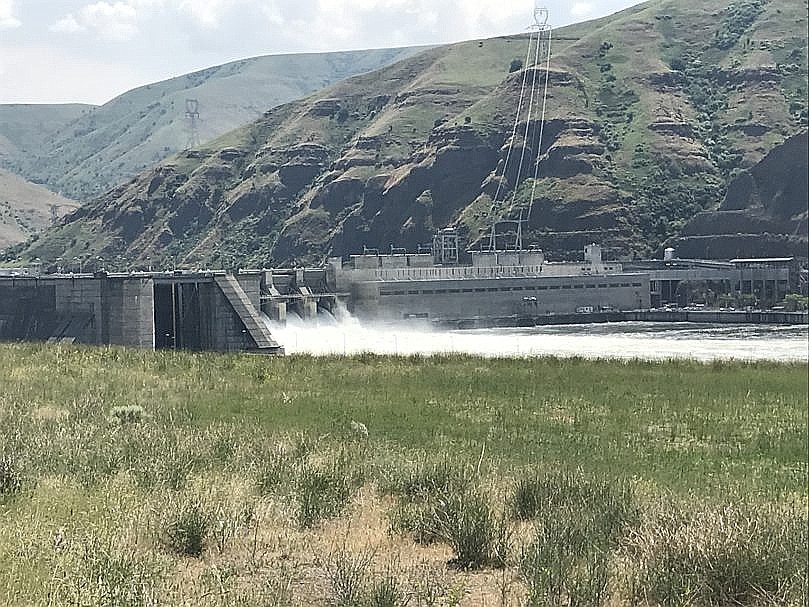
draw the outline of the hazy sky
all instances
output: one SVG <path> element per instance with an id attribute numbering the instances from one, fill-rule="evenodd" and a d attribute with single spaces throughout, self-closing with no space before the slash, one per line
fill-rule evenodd
<path id="1" fill-rule="evenodd" d="M 533 0 L 0 0 L 0 103 L 104 102 L 134 87 L 243 57 L 292 52 L 313 52 L 439 43 L 522 32 L 532 21 Z M 635 4 L 638 0 L 586 0 L 569 2 L 546 0 L 554 27 L 601 16 Z"/>

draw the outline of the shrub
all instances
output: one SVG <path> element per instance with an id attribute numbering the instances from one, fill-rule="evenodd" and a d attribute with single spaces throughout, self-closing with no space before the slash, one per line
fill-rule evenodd
<path id="1" fill-rule="evenodd" d="M 529 590 L 529 606 L 540 605 L 561 605 L 566 601 L 572 605 L 600 605 L 605 601 L 608 553 L 602 548 L 591 518 L 572 509 L 556 510 L 537 523 L 534 540 L 523 552 L 520 561 L 520 572 Z"/>
<path id="2" fill-rule="evenodd" d="M 129 424 L 141 422 L 144 416 L 144 411 L 142 407 L 137 405 L 129 405 L 127 406 L 119 406 L 113 407 L 110 411 L 110 417 L 111 421 L 122 424 Z"/>
<path id="3" fill-rule="evenodd" d="M 449 460 L 437 461 L 420 460 L 409 466 L 397 468 L 391 471 L 381 489 L 383 493 L 392 494 L 398 497 L 397 504 L 389 513 L 389 528 L 392 533 L 412 533 L 415 541 L 424 545 L 439 541 L 445 542 L 453 548 L 455 555 L 453 563 L 461 569 L 474 569 L 489 565 L 502 566 L 508 540 L 508 530 L 504 520 L 501 526 L 485 495 L 473 481 L 476 471 L 471 464 Z"/>
<path id="4" fill-rule="evenodd" d="M 520 563 L 521 574 L 530 592 L 529 605 L 602 605 L 607 599 L 607 583 L 609 555 L 629 529 L 639 521 L 639 513 L 634 503 L 631 486 L 625 481 L 585 477 L 581 472 L 556 472 L 541 474 L 518 482 L 513 500 L 514 515 L 521 520 L 536 519 L 534 540 L 523 552 Z"/>
<path id="5" fill-rule="evenodd" d="M 291 479 L 297 463 L 288 455 L 284 452 L 276 449 L 262 458 L 258 465 L 257 483 L 260 493 L 264 494 L 268 494 L 272 493 Z"/>
<path id="6" fill-rule="evenodd" d="M 332 558 L 328 573 L 332 588 L 332 599 L 331 604 L 335 607 L 363 607 L 365 602 L 365 595 L 366 591 L 365 584 L 371 560 L 370 556 L 366 554 L 358 555 L 351 555 L 344 552 L 340 552 Z"/>
<path id="7" fill-rule="evenodd" d="M 437 536 L 441 538 L 452 547 L 454 553 L 453 564 L 462 569 L 477 569 L 491 563 L 492 550 L 494 539 L 494 517 L 487 501 L 480 494 L 471 492 L 460 494 L 452 494 L 440 500 L 431 513 Z"/>
<path id="8" fill-rule="evenodd" d="M 385 494 L 398 496 L 410 500 L 428 500 L 459 491 L 464 491 L 470 484 L 475 471 L 469 463 L 446 460 L 437 461 L 421 459 L 404 466 L 397 466 L 390 470 L 385 471 L 380 491 Z"/>
<path id="9" fill-rule="evenodd" d="M 432 540 L 445 542 L 453 549 L 454 555 L 452 564 L 463 570 L 477 569 L 487 566 L 504 567 L 510 538 L 505 519 L 499 520 L 489 503 L 487 496 L 479 487 L 471 486 L 467 489 L 447 494 L 424 507 L 418 515 L 416 528 L 425 536 Z"/>
<path id="10" fill-rule="evenodd" d="M 392 570 L 388 570 L 379 577 L 372 580 L 365 604 L 369 607 L 406 607 L 408 603 L 408 595 L 401 582 Z"/>
<path id="11" fill-rule="evenodd" d="M 164 573 L 158 564 L 144 558 L 133 551 L 121 551 L 94 538 L 83 541 L 72 567 L 66 572 L 67 577 L 58 592 L 65 592 L 60 604 L 91 604 L 86 602 L 92 597 L 92 605 L 103 605 L 107 607 L 152 607 L 158 604 L 157 589 Z M 83 602 L 76 603 L 77 597 L 73 593 L 78 593 Z"/>
<path id="12" fill-rule="evenodd" d="M 165 544 L 169 549 L 178 554 L 197 557 L 202 554 L 206 540 L 211 530 L 212 517 L 208 514 L 200 501 L 195 499 L 180 506 L 178 510 L 171 518 L 165 528 Z"/>
<path id="13" fill-rule="evenodd" d="M 22 484 L 22 478 L 14 462 L 9 458 L 5 456 L 0 456 L 0 497 L 16 494 L 21 490 Z"/>
<path id="14" fill-rule="evenodd" d="M 513 73 L 518 71 L 522 69 L 523 67 L 523 63 L 522 59 L 515 59 L 511 61 L 509 68 L 509 73 Z"/>
<path id="15" fill-rule="evenodd" d="M 672 58 L 669 64 L 672 70 L 676 71 L 683 72 L 687 69 L 687 65 L 683 58 L 679 57 L 674 57 L 676 58 Z"/>
<path id="16" fill-rule="evenodd" d="M 716 605 L 739 604 L 806 604 L 806 564 L 809 560 L 806 518 L 801 508 L 779 509 L 766 505 L 739 504 L 701 508 L 694 512 L 690 504 L 688 510 L 673 507 L 654 516 L 629 538 L 627 550 L 631 560 L 635 562 L 635 599 L 650 598 L 662 606 L 686 604 Z"/>
<path id="17" fill-rule="evenodd" d="M 309 465 L 304 466 L 297 481 L 296 488 L 298 505 L 297 514 L 298 525 L 309 529 L 325 519 L 339 516 L 347 507 L 353 494 L 355 482 L 344 460 L 340 459 L 322 467 L 317 467 Z"/>
<path id="18" fill-rule="evenodd" d="M 579 472 L 552 472 L 544 473 L 518 481 L 513 498 L 513 512 L 517 519 L 527 520 L 550 515 L 575 517 L 577 512 L 581 515 L 577 525 L 588 525 L 602 547 L 607 548 L 614 544 L 627 528 L 639 520 L 639 515 L 631 485 L 625 480 L 589 477 Z"/>

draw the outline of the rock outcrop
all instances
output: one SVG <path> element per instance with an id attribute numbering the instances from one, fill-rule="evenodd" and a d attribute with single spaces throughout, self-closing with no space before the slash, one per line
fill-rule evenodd
<path id="1" fill-rule="evenodd" d="M 804 132 L 791 138 L 775 148 L 756 165 L 740 173 L 729 183 L 726 196 L 717 210 L 699 213 L 683 228 L 683 237 L 676 242 L 680 255 L 702 257 L 730 257 L 754 256 L 775 257 L 782 256 L 809 257 L 809 187 L 809 136 Z"/>

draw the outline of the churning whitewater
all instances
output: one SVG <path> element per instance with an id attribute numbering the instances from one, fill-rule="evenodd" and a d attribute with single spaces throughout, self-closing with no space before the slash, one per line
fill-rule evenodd
<path id="1" fill-rule="evenodd" d="M 363 324 L 344 310 L 340 310 L 335 317 L 324 315 L 313 321 L 303 321 L 292 314 L 283 326 L 265 319 L 273 335 L 284 347 L 288 354 L 302 353 L 316 355 L 370 353 L 404 355 L 425 355 L 458 353 L 494 357 L 533 357 L 546 356 L 631 359 L 635 358 L 652 360 L 686 358 L 707 361 L 728 359 L 809 362 L 809 329 L 805 326 L 739 325 L 700 325 L 689 323 L 618 323 L 545 326 L 528 328 L 451 331 L 433 329 L 428 323 L 386 324 Z"/>

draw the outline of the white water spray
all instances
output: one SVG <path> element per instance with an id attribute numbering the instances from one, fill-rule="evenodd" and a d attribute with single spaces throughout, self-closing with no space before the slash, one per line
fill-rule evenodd
<path id="1" fill-rule="evenodd" d="M 402 323 L 398 324 L 364 323 L 353 317 L 342 307 L 333 314 L 309 322 L 292 315 L 284 326 L 264 318 L 273 335 L 284 347 L 288 354 L 303 353 L 315 355 L 352 355 L 365 352 L 399 355 L 468 354 L 489 357 L 533 357 L 546 356 L 629 359 L 634 358 L 657 360 L 675 358 L 689 358 L 705 361 L 726 359 L 796 361 L 809 361 L 807 345 L 808 327 L 789 327 L 758 325 L 709 325 L 646 323 L 619 323 L 553 326 L 507 329 L 487 329 L 456 331 L 434 329 L 429 323 Z"/>

